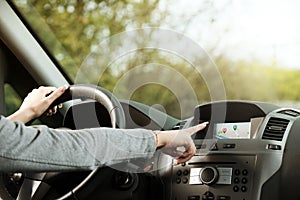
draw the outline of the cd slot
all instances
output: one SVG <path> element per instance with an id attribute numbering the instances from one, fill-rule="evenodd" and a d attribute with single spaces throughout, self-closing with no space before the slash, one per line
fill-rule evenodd
<path id="1" fill-rule="evenodd" d="M 223 162 L 189 162 L 188 165 L 212 165 L 227 164 L 236 164 L 236 162 L 230 162 L 227 161 Z"/>

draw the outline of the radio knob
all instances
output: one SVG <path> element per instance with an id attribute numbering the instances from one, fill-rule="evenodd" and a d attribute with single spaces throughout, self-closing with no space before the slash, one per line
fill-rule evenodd
<path id="1" fill-rule="evenodd" d="M 208 166 L 210 167 L 205 167 L 200 170 L 199 177 L 202 183 L 208 185 L 214 184 L 218 179 L 219 176 L 218 171 L 216 168 L 212 167 Z"/>

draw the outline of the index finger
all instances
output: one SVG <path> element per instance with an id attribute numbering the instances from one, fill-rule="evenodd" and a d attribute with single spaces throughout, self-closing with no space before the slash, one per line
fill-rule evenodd
<path id="1" fill-rule="evenodd" d="M 62 86 L 64 87 L 61 87 L 55 90 L 47 97 L 51 105 L 51 103 L 52 103 L 59 97 L 64 93 L 67 88 L 67 86 Z"/>
<path id="2" fill-rule="evenodd" d="M 210 122 L 204 122 L 200 124 L 186 129 L 187 134 L 189 134 L 191 136 L 197 132 L 204 129 L 209 123 Z"/>

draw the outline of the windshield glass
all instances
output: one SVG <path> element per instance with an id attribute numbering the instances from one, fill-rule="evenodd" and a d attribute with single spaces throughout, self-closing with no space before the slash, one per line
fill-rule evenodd
<path id="1" fill-rule="evenodd" d="M 113 92 L 118 98 L 137 101 L 155 107 L 177 118 L 184 118 L 192 115 L 194 107 L 199 104 L 211 101 L 226 100 L 248 100 L 272 102 L 284 106 L 298 108 L 300 81 L 299 77 L 300 73 L 299 68 L 300 37 L 297 33 L 300 28 L 300 16 L 298 9 L 300 2 L 290 0 L 286 1 L 235 0 L 215 1 L 204 1 L 182 0 L 178 1 L 164 0 L 143 0 L 121 1 L 111 0 L 105 1 L 95 0 L 85 1 L 71 0 L 66 1 L 52 0 L 13 0 L 14 4 L 39 38 L 74 82 L 96 84 Z"/>

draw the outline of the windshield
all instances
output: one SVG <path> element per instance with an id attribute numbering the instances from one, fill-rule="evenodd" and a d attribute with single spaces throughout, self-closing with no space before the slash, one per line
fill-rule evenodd
<path id="1" fill-rule="evenodd" d="M 178 118 L 184 118 L 192 115 L 194 107 L 199 104 L 211 101 L 226 100 L 248 100 L 272 102 L 284 106 L 297 108 L 299 100 L 300 76 L 299 67 L 300 37 L 297 33 L 300 28 L 300 15 L 297 9 L 300 3 L 296 1 L 271 1 L 249 0 L 202 1 L 184 0 L 177 1 L 163 0 L 102 1 L 98 0 L 83 1 L 73 0 L 64 1 L 54 0 L 13 0 L 14 4 L 39 38 L 65 71 L 74 83 L 86 83 L 95 84 L 112 91 L 114 95 L 121 99 L 132 100 L 147 104 Z"/>

